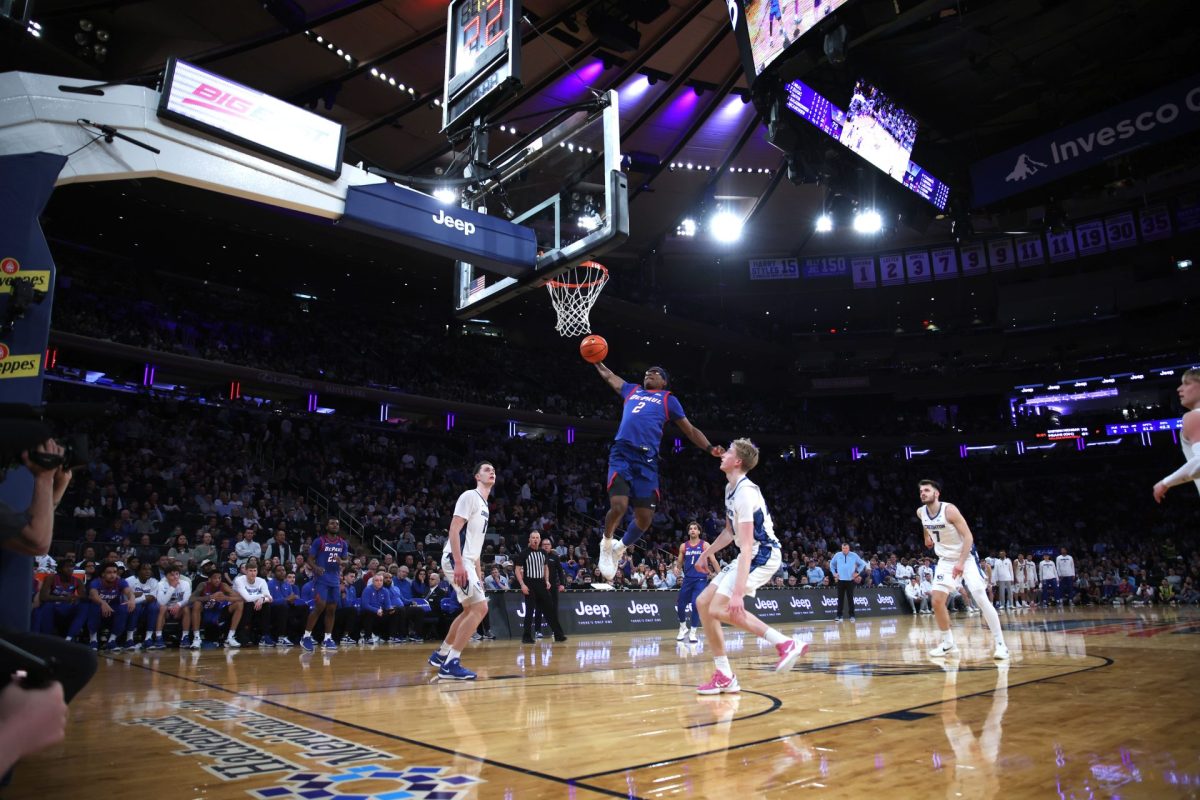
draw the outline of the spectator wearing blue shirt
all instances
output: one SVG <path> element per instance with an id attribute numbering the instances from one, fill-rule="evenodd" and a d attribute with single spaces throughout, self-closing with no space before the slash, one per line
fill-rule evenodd
<path id="1" fill-rule="evenodd" d="M 408 577 L 408 567 L 400 566 L 396 576 L 384 575 L 385 586 L 389 586 L 395 611 L 396 621 L 392 639 L 393 643 L 414 642 L 424 641 L 420 635 L 421 623 L 424 617 L 424 608 L 414 604 L 413 583 Z"/>
<path id="2" fill-rule="evenodd" d="M 853 600 L 855 584 L 861 582 L 861 573 L 866 570 L 868 565 L 858 554 L 851 552 L 850 543 L 842 543 L 841 552 L 834 555 L 830 562 L 830 572 L 838 580 L 838 609 L 836 621 L 842 622 L 844 614 L 844 608 L 848 607 L 850 620 L 855 621 Z"/>
<path id="3" fill-rule="evenodd" d="M 396 617 L 391 613 L 393 609 L 392 592 L 384 583 L 385 574 L 376 572 L 364 590 L 360 602 L 362 633 L 365 644 L 380 644 L 381 639 L 377 632 L 382 630 L 383 634 L 382 642 L 392 639 L 391 629 Z"/>
<path id="4" fill-rule="evenodd" d="M 274 576 L 266 582 L 272 598 L 270 613 L 270 631 L 277 644 L 283 646 L 291 646 L 293 643 L 289 637 L 290 629 L 290 616 L 295 603 L 299 602 L 299 593 L 293 581 L 289 584 L 285 567 L 281 564 L 275 567 Z"/>
<path id="5" fill-rule="evenodd" d="M 811 559 L 808 560 L 809 567 L 807 571 L 808 585 L 815 587 L 819 587 L 826 576 L 824 570 Z"/>

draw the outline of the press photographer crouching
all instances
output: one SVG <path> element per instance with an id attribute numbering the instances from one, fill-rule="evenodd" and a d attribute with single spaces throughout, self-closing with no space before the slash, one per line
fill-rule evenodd
<path id="1" fill-rule="evenodd" d="M 70 454 L 49 436 L 49 431 L 40 422 L 0 419 L 0 446 L 10 446 L 14 442 L 41 441 L 28 449 L 9 449 L 10 453 L 20 452 L 20 461 L 33 476 L 33 492 L 27 508 L 23 512 L 0 500 L 0 548 L 4 548 L 4 579 L 0 581 L 0 607 L 17 610 L 19 616 L 6 619 L 7 627 L 0 627 L 0 773 L 6 773 L 19 759 L 64 739 L 67 721 L 67 703 L 90 680 L 96 669 L 96 657 L 86 648 L 52 637 L 28 633 L 33 563 L 29 557 L 48 554 L 53 534 L 55 509 L 70 483 L 72 462 L 87 454 Z M 1 480 L 13 480 L 13 472 L 5 468 Z M 24 574 L 18 574 L 22 561 L 25 565 Z"/>

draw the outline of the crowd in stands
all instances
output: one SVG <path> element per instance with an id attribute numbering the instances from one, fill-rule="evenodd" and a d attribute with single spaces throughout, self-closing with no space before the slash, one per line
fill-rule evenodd
<path id="1" fill-rule="evenodd" d="M 512 343 L 488 337 L 452 335 L 441 322 L 428 322 L 413 314 L 371 317 L 366 309 L 356 326 L 354 348 L 343 346 L 344 315 L 318 303 L 276 302 L 223 292 L 217 288 L 163 282 L 152 286 L 123 287 L 111 274 L 65 267 L 55 299 L 54 329 L 145 348 L 332 382 L 594 419 L 614 419 L 618 407 L 612 394 L 585 363 L 577 362 L 566 375 L 560 362 Z M 794 400 L 777 385 L 761 386 L 752 396 L 729 389 L 716 390 L 688 373 L 699 367 L 673 364 L 688 417 L 704 428 L 790 434 L 932 433 L 956 430 L 993 432 L 1005 428 L 1008 408 L 986 403 L 979 408 L 947 407 L 942 414 L 930 415 L 927 403 L 891 404 L 887 414 L 868 414 L 868 401 L 849 405 L 843 400 Z M 479 373 L 503 377 L 499 387 L 470 379 Z M 636 381 L 642 376 L 625 370 L 624 378 Z M 621 374 L 622 364 L 609 363 Z"/>
<path id="2" fill-rule="evenodd" d="M 278 581 L 272 601 L 294 607 L 252 636 L 292 640 L 313 570 L 306 556 L 327 515 L 339 514 L 362 523 L 362 536 L 351 542 L 356 556 L 346 582 L 346 601 L 353 609 L 377 574 L 405 594 L 396 612 L 423 598 L 420 614 L 403 613 L 383 626 L 387 639 L 434 635 L 449 622 L 440 600 L 454 596 L 438 564 L 455 498 L 471 484 L 470 465 L 485 458 L 496 464 L 499 478 L 490 500 L 491 519 L 481 566 L 489 590 L 516 590 L 513 560 L 531 529 L 542 531 L 562 559 L 568 590 L 601 581 L 593 566 L 607 501 L 602 482 L 609 448 L 606 441 L 548 442 L 481 436 L 431 435 L 319 416 L 123 395 L 118 416 L 81 424 L 92 436 L 92 461 L 77 474 L 59 510 L 52 561 L 81 571 L 85 582 L 150 578 L 163 582 L 174 564 L 195 588 L 217 573 L 230 589 L 252 562 L 266 581 Z M 972 526 L 982 555 L 1005 549 L 1012 555 L 1065 547 L 1074 555 L 1077 578 L 1069 602 L 1121 601 L 1195 603 L 1200 579 L 1200 509 L 1181 500 L 1157 507 L 1149 498 L 1149 477 L 1162 471 L 1152 452 L 1134 457 L 1090 450 L 1063 460 L 971 458 L 954 463 L 783 458 L 767 455 L 752 477 L 763 487 L 786 558 L 774 585 L 782 587 L 828 586 L 828 559 L 847 540 L 869 563 L 863 585 L 901 585 L 928 555 L 914 516 L 919 478 L 942 477 L 945 497 L 960 506 Z M 674 560 L 688 520 L 698 519 L 710 541 L 722 527 L 723 481 L 714 458 L 689 448 L 662 457 L 663 498 L 640 545 L 623 559 L 613 585 L 619 589 L 674 589 Z M 75 400 L 101 390 L 55 387 L 55 393 Z M 135 584 L 130 603 L 154 593 Z M 41 571 L 53 576 L 56 566 L 47 560 Z M 77 622 L 51 618 L 61 629 Z M 348 638 L 360 630 L 347 620 Z"/>

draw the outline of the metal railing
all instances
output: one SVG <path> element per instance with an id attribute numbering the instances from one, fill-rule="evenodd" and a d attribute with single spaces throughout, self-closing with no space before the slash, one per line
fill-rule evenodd
<path id="1" fill-rule="evenodd" d="M 310 486 L 305 486 L 305 497 L 312 507 L 322 512 L 325 516 L 337 519 L 350 536 L 355 537 L 360 545 L 366 545 L 365 526 L 363 522 L 338 505 L 335 513 L 331 511 L 331 504 L 329 498 Z"/>

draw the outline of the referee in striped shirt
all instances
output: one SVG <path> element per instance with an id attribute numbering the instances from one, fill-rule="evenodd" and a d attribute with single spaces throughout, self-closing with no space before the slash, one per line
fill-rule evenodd
<path id="1" fill-rule="evenodd" d="M 520 554 L 516 561 L 515 572 L 521 591 L 525 597 L 525 612 L 522 642 L 528 644 L 534 644 L 532 625 L 539 608 L 543 609 L 552 627 L 556 641 L 565 641 L 565 637 L 557 618 L 557 614 L 551 613 L 553 606 L 550 594 L 550 579 L 546 561 L 546 554 L 540 550 L 540 532 L 534 531 L 529 536 L 528 545 Z"/>

